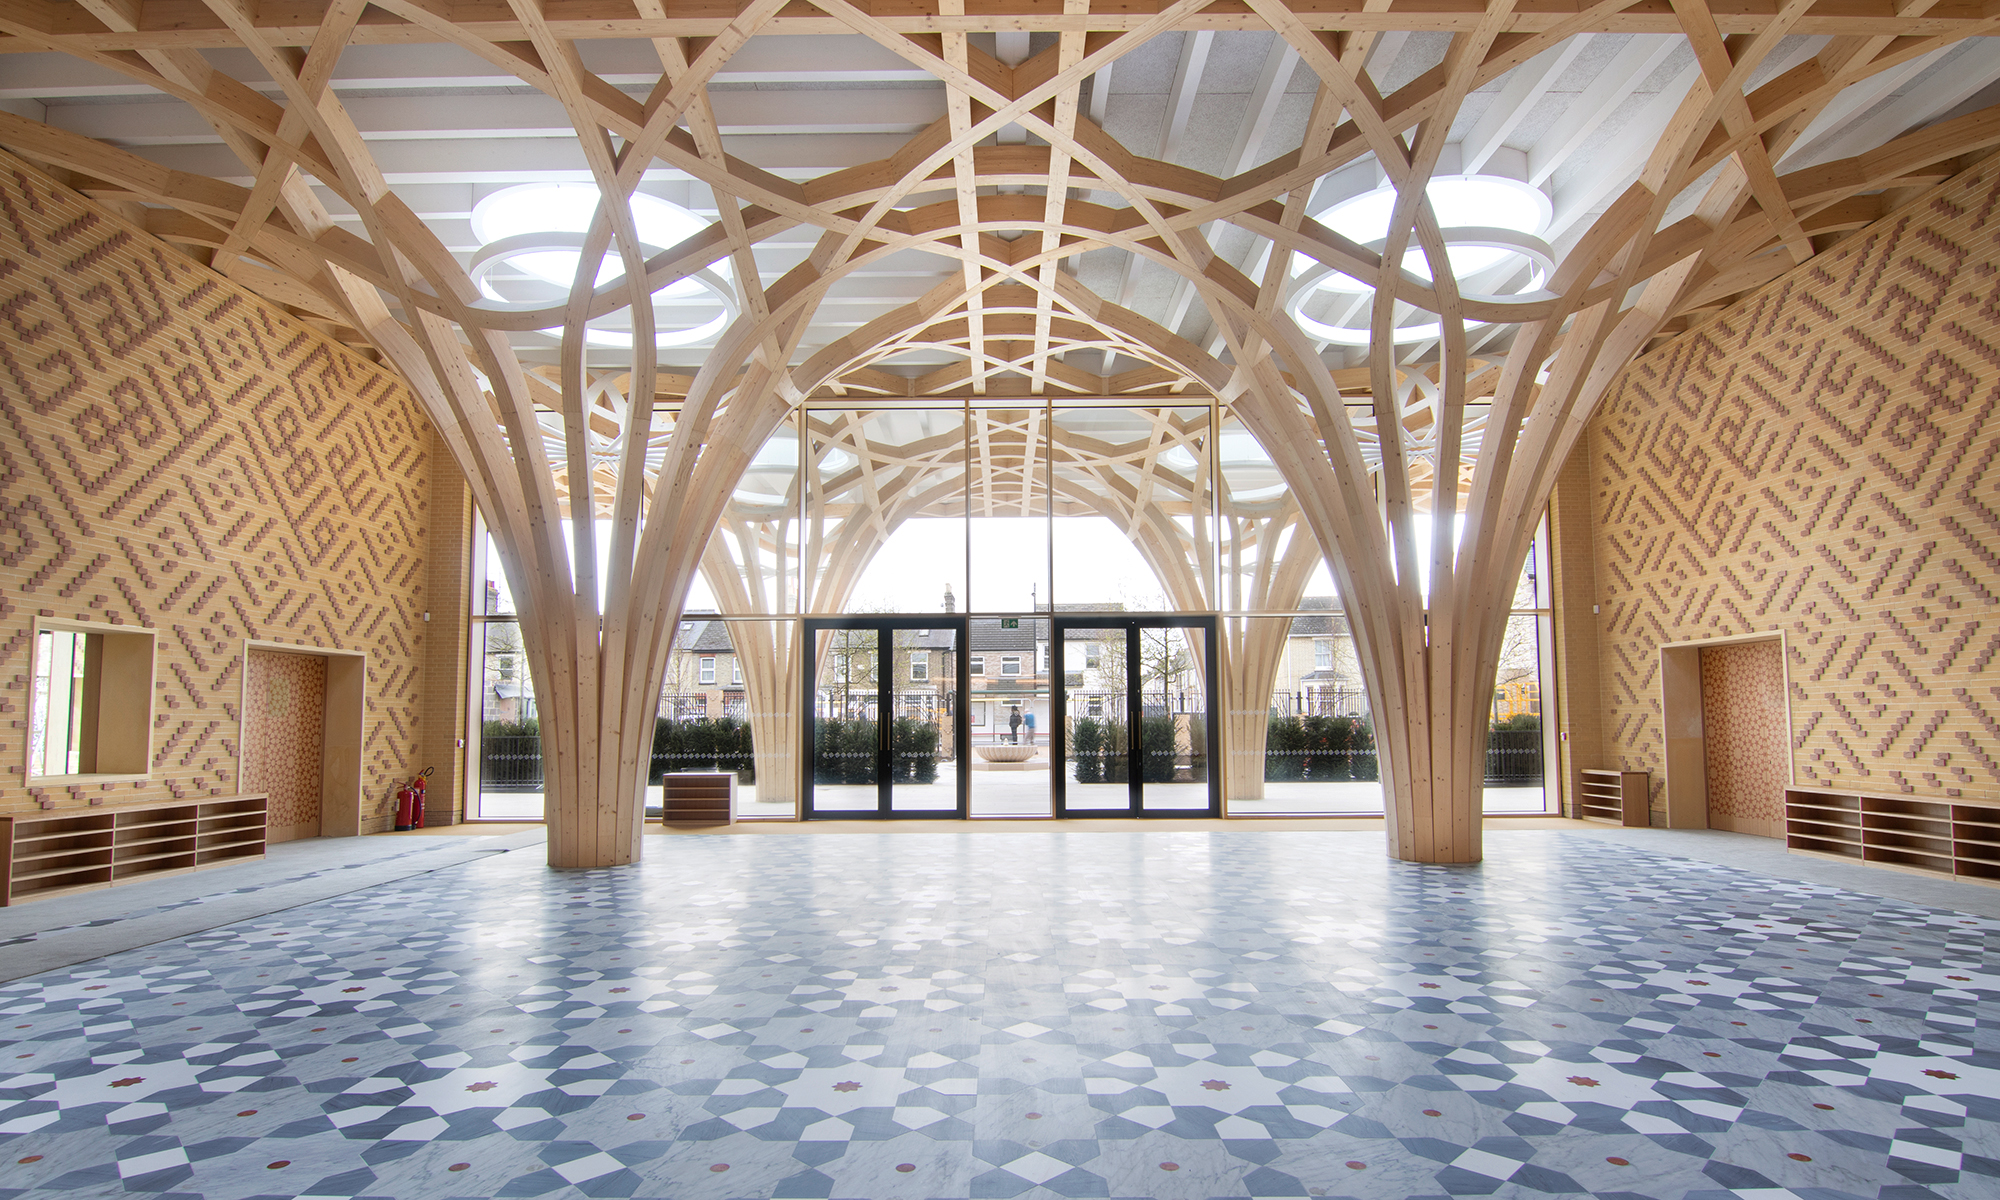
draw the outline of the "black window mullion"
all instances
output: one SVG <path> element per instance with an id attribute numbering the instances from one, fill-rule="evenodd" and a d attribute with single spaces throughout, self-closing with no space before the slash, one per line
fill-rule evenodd
<path id="1" fill-rule="evenodd" d="M 1126 630 L 1127 703 L 1127 746 L 1128 808 L 1134 815 L 1143 812 L 1143 699 L 1141 683 L 1141 632 L 1138 622 L 1128 622 Z"/>
<path id="2" fill-rule="evenodd" d="M 878 813 L 885 817 L 893 812 L 892 781 L 893 749 L 894 642 L 895 631 L 892 627 L 877 627 L 878 711 L 877 731 Z"/>

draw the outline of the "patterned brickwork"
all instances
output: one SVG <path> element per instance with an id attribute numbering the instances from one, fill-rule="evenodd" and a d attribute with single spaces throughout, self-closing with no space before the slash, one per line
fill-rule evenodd
<path id="1" fill-rule="evenodd" d="M 1701 688 L 1708 810 L 1711 827 L 1772 837 L 1780 832 L 1783 815 L 1783 791 L 1788 783 L 1787 738 L 1783 663 L 1776 639 L 1743 643 L 1727 643 L 1700 650 Z"/>
<path id="2" fill-rule="evenodd" d="M 2000 799 L 2000 429 L 1988 424 L 2000 392 L 2000 173 L 1990 163 L 1970 170 L 1632 365 L 1590 427 L 1608 755 L 1654 772 L 1656 806 L 1662 766 L 1658 643 L 1781 628 L 1789 632 L 1793 751 L 1800 784 L 1879 793 Z"/>
<path id="3" fill-rule="evenodd" d="M 15 160 L 0 154 L 0 682 L 0 811 L 237 792 L 244 637 L 368 652 L 363 758 L 363 829 L 382 829 L 395 784 L 411 770 L 418 733 L 431 432 L 414 398 L 394 374 L 357 357 Z M 151 781 L 43 789 L 24 786 L 28 624 L 37 613 L 150 627 L 159 631 Z"/>
<path id="4" fill-rule="evenodd" d="M 323 657 L 251 649 L 246 658 L 244 696 L 242 778 L 244 790 L 268 795 L 269 824 L 274 831 L 293 831 L 306 826 L 316 833 L 321 817 L 323 751 L 327 668 Z"/>

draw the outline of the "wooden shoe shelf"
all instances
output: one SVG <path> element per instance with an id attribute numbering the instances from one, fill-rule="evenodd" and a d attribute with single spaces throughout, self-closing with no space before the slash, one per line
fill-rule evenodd
<path id="1" fill-rule="evenodd" d="M 267 796 L 241 795 L 159 804 L 65 810 L 0 817 L 0 905 L 106 887 L 265 856 L 267 829 Z"/>
<path id="2" fill-rule="evenodd" d="M 1786 843 L 1794 851 L 1988 883 L 2000 883 L 2000 804 L 1881 796 L 1794 788 L 1786 790 Z"/>

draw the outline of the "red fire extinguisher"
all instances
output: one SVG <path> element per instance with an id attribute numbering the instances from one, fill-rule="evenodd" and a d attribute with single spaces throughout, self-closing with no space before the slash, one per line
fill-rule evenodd
<path id="1" fill-rule="evenodd" d="M 432 772 L 433 768 L 427 767 L 395 792 L 397 804 L 394 828 L 398 832 L 424 828 L 424 818 L 426 779 Z"/>

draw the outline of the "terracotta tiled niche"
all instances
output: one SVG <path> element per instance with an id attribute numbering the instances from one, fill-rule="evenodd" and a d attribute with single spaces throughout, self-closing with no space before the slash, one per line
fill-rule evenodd
<path id="1" fill-rule="evenodd" d="M 320 834 L 327 665 L 321 656 L 277 652 L 252 648 L 246 654 L 243 735 L 243 783 L 246 790 L 265 793 L 269 799 L 269 829 L 272 842 Z"/>
<path id="2" fill-rule="evenodd" d="M 1788 784 L 1787 731 L 1781 646 L 1775 638 L 1702 647 L 1699 651 L 1708 827 L 1771 837 L 1783 835 L 1784 790 Z"/>

